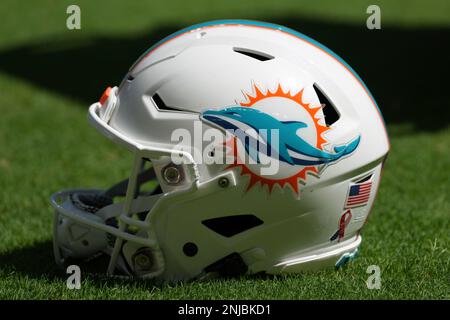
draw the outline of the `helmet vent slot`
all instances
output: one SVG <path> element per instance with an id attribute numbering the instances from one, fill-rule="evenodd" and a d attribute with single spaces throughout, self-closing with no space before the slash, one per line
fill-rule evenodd
<path id="1" fill-rule="evenodd" d="M 313 87 L 318 97 L 320 102 L 323 106 L 322 110 L 324 114 L 326 126 L 330 126 L 339 120 L 340 116 L 337 110 L 334 105 L 317 84 L 314 84 Z"/>
<path id="2" fill-rule="evenodd" d="M 167 108 L 167 106 L 162 99 L 156 92 L 152 97 L 152 99 L 158 109 L 162 110 L 166 110 Z"/>
<path id="3" fill-rule="evenodd" d="M 372 178 L 372 174 L 370 174 L 357 181 L 355 182 L 358 183 L 362 183 L 368 181 Z"/>
<path id="4" fill-rule="evenodd" d="M 261 52 L 255 50 L 243 48 L 233 47 L 233 51 L 250 57 L 257 60 L 261 61 L 265 61 L 269 60 L 274 59 L 274 56 Z"/>
<path id="5" fill-rule="evenodd" d="M 167 106 L 163 100 L 158 93 L 155 93 L 152 97 L 152 99 L 157 109 L 161 111 L 183 111 L 174 107 L 168 106 Z"/>
<path id="6" fill-rule="evenodd" d="M 210 219 L 201 221 L 203 222 L 201 223 L 213 231 L 223 236 L 227 237 L 231 237 L 235 235 L 260 225 L 263 224 L 263 221 L 257 217 L 253 215 L 236 215 L 232 216 L 229 216 Z"/>

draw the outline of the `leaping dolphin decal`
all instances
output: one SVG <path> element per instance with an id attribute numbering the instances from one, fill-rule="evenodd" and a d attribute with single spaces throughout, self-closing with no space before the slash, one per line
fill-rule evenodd
<path id="1" fill-rule="evenodd" d="M 308 126 L 304 123 L 299 121 L 280 121 L 272 116 L 254 108 L 243 107 L 239 106 L 234 106 L 219 110 L 207 110 L 201 114 L 201 118 L 227 130 L 233 130 L 240 129 L 245 131 L 245 128 L 237 126 L 236 122 L 244 124 L 259 133 L 263 130 L 267 130 L 267 137 L 261 137 L 265 144 L 267 152 L 272 151 L 271 157 L 274 156 L 273 151 L 278 152 L 278 158 L 282 161 L 294 165 L 317 165 L 328 164 L 337 160 L 353 152 L 359 144 L 360 140 L 360 136 L 345 145 L 333 147 L 335 153 L 330 153 L 319 149 L 313 146 L 297 135 L 297 130 Z M 273 150 L 271 143 L 271 138 L 270 130 L 278 129 L 279 141 L 279 146 L 278 150 Z M 238 137 L 245 147 L 248 154 L 251 155 L 250 148 L 255 145 L 249 141 L 256 138 L 246 135 L 245 137 L 239 136 Z M 288 149 L 304 157 L 289 155 Z"/>

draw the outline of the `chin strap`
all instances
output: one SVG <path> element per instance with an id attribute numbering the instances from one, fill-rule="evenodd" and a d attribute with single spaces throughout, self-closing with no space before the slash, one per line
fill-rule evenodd
<path id="1" fill-rule="evenodd" d="M 95 214 L 99 210 L 104 207 L 112 204 L 113 202 L 112 197 L 98 193 L 84 193 L 78 192 L 70 195 L 70 199 L 74 206 L 83 211 L 88 212 Z"/>
<path id="2" fill-rule="evenodd" d="M 75 206 L 81 210 L 95 214 L 99 210 L 106 206 L 113 204 L 113 198 L 119 196 L 125 196 L 129 179 L 124 179 L 111 187 L 103 193 L 87 193 L 79 192 L 71 194 L 70 199 Z M 140 193 L 140 187 L 147 182 L 155 179 L 156 175 L 154 169 L 150 167 L 146 169 L 142 168 L 137 178 L 137 185 L 135 199 Z M 161 187 L 159 185 L 148 195 L 152 195 L 162 193 Z"/>
<path id="3" fill-rule="evenodd" d="M 140 194 L 140 187 L 147 182 L 156 179 L 156 174 L 152 166 L 146 169 L 142 168 L 140 172 L 137 177 L 137 185 L 135 195 L 135 197 Z M 121 181 L 114 185 L 104 192 L 104 196 L 111 198 L 118 196 L 125 196 L 129 180 L 128 178 Z M 160 185 L 152 191 L 151 195 L 161 193 L 162 191 Z"/>

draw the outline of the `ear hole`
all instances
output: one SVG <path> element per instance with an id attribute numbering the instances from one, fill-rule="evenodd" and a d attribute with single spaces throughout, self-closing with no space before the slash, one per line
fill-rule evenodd
<path id="1" fill-rule="evenodd" d="M 233 51 L 250 57 L 257 60 L 261 61 L 265 61 L 269 60 L 274 59 L 274 56 L 261 52 L 255 50 L 243 48 L 233 47 Z"/>
<path id="2" fill-rule="evenodd" d="M 321 104 L 324 105 L 322 109 L 325 118 L 325 122 L 327 126 L 330 126 L 339 120 L 340 116 L 337 110 L 334 105 L 326 95 L 320 88 L 317 84 L 314 84 L 313 87 L 318 97 Z"/>

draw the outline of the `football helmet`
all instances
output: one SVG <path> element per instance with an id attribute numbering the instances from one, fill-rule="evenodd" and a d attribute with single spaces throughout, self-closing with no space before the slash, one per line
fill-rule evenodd
<path id="1" fill-rule="evenodd" d="M 63 265 L 70 259 L 89 259 L 106 253 L 109 262 L 107 273 L 169 281 L 190 280 L 216 275 L 231 276 L 263 272 L 275 274 L 342 265 L 354 257 L 361 242 L 360 232 L 372 207 L 380 181 L 381 170 L 389 148 L 389 141 L 380 111 L 366 86 L 349 65 L 327 48 L 303 34 L 282 26 L 257 21 L 228 20 L 202 23 L 176 32 L 157 43 L 143 54 L 130 69 L 119 86 L 107 88 L 99 101 L 90 106 L 88 114 L 90 123 L 105 136 L 130 150 L 134 155 L 130 177 L 106 190 L 82 189 L 60 191 L 50 198 L 56 212 L 54 220 L 54 253 L 57 264 Z"/>

